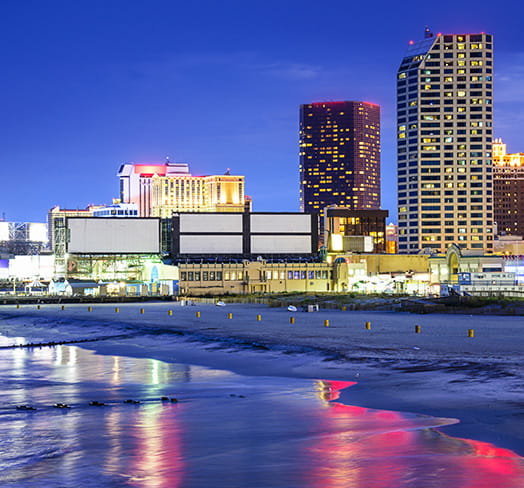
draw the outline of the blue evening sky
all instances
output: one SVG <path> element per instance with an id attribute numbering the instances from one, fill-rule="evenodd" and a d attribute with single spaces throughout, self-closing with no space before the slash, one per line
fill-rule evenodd
<path id="1" fill-rule="evenodd" d="M 524 4 L 514 1 L 384 1 L 206 0 L 187 2 L 172 0 L 3 0 L 0 4 L 0 156 L 2 176 L 0 215 L 11 221 L 44 221 L 50 207 L 82 208 L 91 203 L 110 203 L 118 194 L 117 168 L 123 162 L 162 162 L 166 159 L 188 162 L 193 174 L 222 174 L 227 169 L 246 176 L 246 193 L 253 197 L 253 211 L 298 211 L 298 113 L 300 103 L 328 100 L 359 100 L 377 103 L 382 107 L 382 208 L 390 210 L 390 221 L 396 220 L 395 99 L 395 73 L 409 41 L 421 39 L 426 24 L 436 33 L 488 32 L 494 35 L 495 85 L 495 137 L 503 137 L 511 152 L 524 152 L 522 124 L 524 117 L 524 38 L 522 31 Z"/>

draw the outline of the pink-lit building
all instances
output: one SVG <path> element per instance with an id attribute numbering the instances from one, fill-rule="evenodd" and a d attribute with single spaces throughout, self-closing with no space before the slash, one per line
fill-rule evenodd
<path id="1" fill-rule="evenodd" d="M 135 203 L 138 207 L 139 217 L 155 217 L 170 218 L 174 212 L 242 212 L 251 201 L 244 195 L 244 176 L 231 175 L 228 169 L 224 175 L 195 176 L 190 174 L 189 167 L 186 163 L 174 163 L 169 161 L 162 164 L 140 164 L 128 163 L 121 166 L 118 173 L 120 180 L 120 198 L 123 203 Z"/>

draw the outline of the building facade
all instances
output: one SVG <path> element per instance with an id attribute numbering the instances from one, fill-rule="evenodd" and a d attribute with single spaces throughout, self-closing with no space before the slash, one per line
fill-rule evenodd
<path id="1" fill-rule="evenodd" d="M 190 174 L 188 165 L 184 163 L 174 163 L 168 162 L 163 164 L 137 164 L 129 163 L 121 166 L 118 173 L 120 180 L 120 198 L 124 204 L 133 203 L 138 206 L 138 214 L 142 217 L 153 217 L 170 218 L 174 212 L 243 212 L 246 205 L 246 198 L 244 192 L 244 176 L 233 175 L 229 174 L 229 170 L 223 175 L 195 176 Z"/>
<path id="2" fill-rule="evenodd" d="M 0 254 L 25 255 L 36 255 L 48 248 L 48 238 L 47 225 L 44 223 L 14 222 L 0 221 Z"/>
<path id="3" fill-rule="evenodd" d="M 398 251 L 398 225 L 393 223 L 386 224 L 386 253 L 391 254 L 396 254 Z"/>
<path id="4" fill-rule="evenodd" d="M 386 229 L 385 221 L 389 214 L 388 210 L 351 210 L 347 208 L 339 207 L 329 207 L 325 209 L 324 222 L 324 228 L 325 236 L 324 241 L 328 246 L 329 251 L 338 240 L 340 250 L 350 250 L 351 241 L 347 238 L 359 236 L 369 236 L 372 240 L 372 248 L 368 252 L 383 253 L 386 251 L 386 243 L 385 239 Z M 349 241 L 347 244 L 343 241 Z"/>
<path id="5" fill-rule="evenodd" d="M 506 146 L 501 139 L 497 139 L 493 144 L 493 162 L 494 216 L 498 235 L 505 235 L 524 236 L 524 153 L 508 154 Z"/>
<path id="6" fill-rule="evenodd" d="M 196 213 L 178 213 L 172 216 L 172 237 L 171 256 L 176 262 L 185 261 L 197 262 L 210 260 L 215 261 L 234 259 L 284 259 L 300 258 L 308 260 L 316 258 L 318 247 L 318 220 L 314 214 L 297 213 L 247 212 L 238 213 L 226 212 Z"/>
<path id="7" fill-rule="evenodd" d="M 493 53 L 492 36 L 484 33 L 474 34 L 433 35 L 427 29 L 424 41 L 411 42 L 398 70 L 397 83 L 398 201 L 399 253 L 417 253 L 424 249 L 443 253 L 451 243 L 456 242 L 461 248 L 481 250 L 488 253 L 493 251 L 493 192 L 492 149 Z"/>
<path id="8" fill-rule="evenodd" d="M 327 263 L 306 263 L 251 261 L 245 261 L 234 263 L 221 262 L 215 263 L 179 263 L 180 281 L 180 293 L 192 296 L 230 294 L 267 293 L 284 292 L 323 292 L 336 291 L 336 286 L 333 275 L 333 266 Z"/>
<path id="9" fill-rule="evenodd" d="M 326 206 L 335 205 L 353 210 L 380 209 L 380 106 L 371 103 L 350 101 L 323 102 L 300 105 L 300 211 L 322 215 Z"/>

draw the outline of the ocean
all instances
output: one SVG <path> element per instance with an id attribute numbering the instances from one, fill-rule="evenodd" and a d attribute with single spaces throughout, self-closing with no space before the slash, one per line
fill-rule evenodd
<path id="1" fill-rule="evenodd" d="M 198 338 L 187 339 L 171 334 L 139 335 L 134 329 L 64 319 L 60 324 L 60 337 L 76 337 L 121 335 L 127 330 L 134 343 L 146 343 L 151 357 L 134 357 L 111 353 L 110 341 L 102 354 L 82 345 L 24 345 L 49 343 L 55 319 L 41 320 L 4 320 L 0 328 L 0 485 L 12 487 L 142 487 L 146 488 L 255 487 L 450 488 L 515 488 L 524 486 L 524 459 L 511 451 L 492 444 L 447 436 L 444 428 L 458 421 L 406 412 L 375 410 L 341 402 L 340 395 L 355 386 L 354 378 L 344 381 L 325 378 L 306 379 L 258 374 L 252 376 L 177 361 L 176 353 L 171 361 L 155 359 L 155 350 L 165 351 L 168 343 L 179 347 L 216 347 L 239 360 L 249 361 L 249 354 L 220 345 L 198 344 Z"/>

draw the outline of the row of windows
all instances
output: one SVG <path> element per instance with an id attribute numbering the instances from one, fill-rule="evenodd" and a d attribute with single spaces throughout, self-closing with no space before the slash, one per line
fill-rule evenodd
<path id="1" fill-rule="evenodd" d="M 478 76 L 480 79 L 486 72 L 485 81 L 492 81 L 492 68 L 464 67 L 460 67 L 455 70 L 452 68 L 446 68 L 442 70 L 443 75 L 451 76 L 456 74 L 458 79 L 464 76 L 464 77 L 469 73 L 473 77 Z M 409 81 L 410 85 L 415 84 L 419 82 L 419 73 L 416 68 L 409 71 L 402 71 L 398 73 L 399 86 L 403 79 Z M 423 69 L 421 73 L 423 75 L 441 75 L 441 70 L 433 68 L 434 69 Z"/>
<path id="2" fill-rule="evenodd" d="M 282 280 L 286 279 L 291 280 L 310 279 L 308 280 L 319 279 L 332 279 L 332 271 L 328 270 L 283 270 L 273 271 L 269 271 L 265 271 L 265 279 L 269 280 L 273 279 L 278 280 L 278 279 Z M 202 271 L 183 271 L 180 275 L 182 281 L 230 281 L 243 280 L 244 276 L 242 271 Z"/>
<path id="3" fill-rule="evenodd" d="M 432 83 L 441 81 L 441 76 L 433 76 L 425 77 L 419 80 L 417 75 L 409 78 L 410 92 L 414 87 L 415 89 L 419 81 L 426 83 Z M 468 77 L 464 75 L 457 76 L 454 78 L 452 74 L 451 76 L 446 76 L 442 79 L 445 83 L 462 82 L 468 82 Z M 493 77 L 489 75 L 485 76 L 479 75 L 472 75 L 469 77 L 469 81 L 473 83 L 484 82 L 482 81 L 491 82 Z M 402 87 L 407 85 L 408 79 L 406 78 L 401 79 L 399 74 L 399 80 L 397 84 L 398 87 Z M 492 87 L 490 83 L 484 85 L 488 88 Z M 478 84 L 478 87 L 481 88 L 482 84 Z"/>
<path id="4" fill-rule="evenodd" d="M 98 210 L 93 212 L 93 215 L 97 217 L 106 216 L 137 216 L 139 211 L 135 210 L 120 210 L 110 209 L 106 209 L 104 210 Z"/>
<path id="5" fill-rule="evenodd" d="M 223 277 L 223 271 L 214 271 L 194 272 L 190 271 L 188 272 L 181 272 L 180 275 L 182 281 L 222 281 Z M 236 280 L 236 272 L 226 272 L 227 278 L 224 275 L 224 279 L 229 280 Z M 242 279 L 242 272 L 238 272 L 239 279 Z"/>
<path id="6" fill-rule="evenodd" d="M 287 280 L 302 280 L 307 279 L 311 280 L 316 279 L 332 279 L 332 271 L 328 270 L 287 270 Z M 265 272 L 267 280 L 276 279 L 284 279 L 284 271 L 267 271 Z"/>

